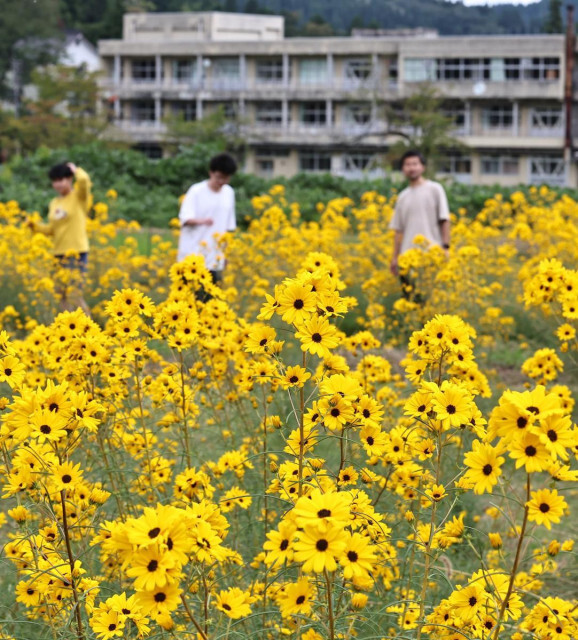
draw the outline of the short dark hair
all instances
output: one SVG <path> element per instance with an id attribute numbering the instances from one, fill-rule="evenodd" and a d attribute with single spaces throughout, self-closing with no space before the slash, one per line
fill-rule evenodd
<path id="1" fill-rule="evenodd" d="M 419 150 L 412 149 L 405 152 L 402 156 L 400 160 L 400 168 L 402 171 L 406 159 L 415 157 L 419 158 L 420 162 L 425 166 L 427 164 L 426 160 L 424 156 Z"/>
<path id="2" fill-rule="evenodd" d="M 56 181 L 65 178 L 73 177 L 73 173 L 67 163 L 61 163 L 56 165 L 55 165 L 49 170 L 48 174 L 50 181 Z"/>
<path id="3" fill-rule="evenodd" d="M 213 157 L 210 161 L 209 168 L 211 172 L 220 172 L 227 176 L 231 176 L 235 174 L 237 170 L 237 164 L 231 155 L 226 153 L 222 153 Z"/>

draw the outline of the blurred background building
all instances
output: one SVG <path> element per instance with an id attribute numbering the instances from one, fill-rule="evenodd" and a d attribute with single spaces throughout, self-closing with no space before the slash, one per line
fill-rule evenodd
<path id="1" fill-rule="evenodd" d="M 298 172 L 326 172 L 351 178 L 382 175 L 385 154 L 408 130 L 403 120 L 403 100 L 430 85 L 443 97 L 442 110 L 452 121 L 452 134 L 460 144 L 446 150 L 438 169 L 459 181 L 483 184 L 547 183 L 553 185 L 577 184 L 569 152 L 572 145 L 566 127 L 568 108 L 566 45 L 565 35 L 439 36 L 432 30 L 355 30 L 351 37 L 285 38 L 283 17 L 212 12 L 208 13 L 126 13 L 122 40 L 100 40 L 98 47 L 103 73 L 101 88 L 111 123 L 109 135 L 129 140 L 151 156 L 162 156 L 168 134 L 167 118 L 179 115 L 183 121 L 197 121 L 220 107 L 247 140 L 246 170 L 263 176 L 292 175 Z"/>

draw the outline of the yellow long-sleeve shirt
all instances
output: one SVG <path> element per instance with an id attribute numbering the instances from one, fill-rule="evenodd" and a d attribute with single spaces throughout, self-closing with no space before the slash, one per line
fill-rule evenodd
<path id="1" fill-rule="evenodd" d="M 46 223 L 35 223 L 35 230 L 43 233 L 52 236 L 54 245 L 53 251 L 54 255 L 63 255 L 69 252 L 83 253 L 88 251 L 89 247 L 86 224 L 88 213 L 92 205 L 91 182 L 87 173 L 83 169 L 76 167 L 74 187 L 65 197 L 56 197 L 50 202 L 48 219 Z"/>

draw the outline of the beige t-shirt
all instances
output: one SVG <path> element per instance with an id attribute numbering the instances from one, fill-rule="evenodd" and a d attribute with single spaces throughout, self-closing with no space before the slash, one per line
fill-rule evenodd
<path id="1" fill-rule="evenodd" d="M 447 198 L 443 186 L 429 179 L 419 185 L 414 187 L 409 186 L 400 193 L 396 203 L 394 215 L 388 228 L 401 232 L 403 236 L 400 251 L 400 255 L 414 246 L 413 239 L 418 235 L 422 235 L 433 244 L 441 246 L 442 242 L 440 222 L 450 218 Z"/>

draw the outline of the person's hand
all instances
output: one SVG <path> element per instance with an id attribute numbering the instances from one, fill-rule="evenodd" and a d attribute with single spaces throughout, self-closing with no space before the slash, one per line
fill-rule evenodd
<path id="1" fill-rule="evenodd" d="M 210 218 L 207 218 L 203 219 L 191 219 L 184 222 L 182 226 L 186 226 L 193 227 L 203 225 L 205 225 L 209 226 L 213 225 L 213 220 Z"/>
<path id="2" fill-rule="evenodd" d="M 75 174 L 77 170 L 77 166 L 73 163 L 70 162 L 66 164 L 69 167 L 73 174 Z"/>
<path id="3" fill-rule="evenodd" d="M 392 274 L 396 277 L 398 276 L 398 262 L 397 258 L 392 258 L 391 262 L 390 263 L 390 270 Z"/>

